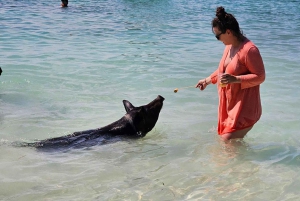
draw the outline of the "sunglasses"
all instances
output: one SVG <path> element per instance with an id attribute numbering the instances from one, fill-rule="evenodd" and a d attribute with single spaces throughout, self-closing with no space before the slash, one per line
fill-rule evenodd
<path id="1" fill-rule="evenodd" d="M 216 35 L 215 36 L 217 40 L 220 40 L 220 35 L 224 34 L 222 32 Z"/>

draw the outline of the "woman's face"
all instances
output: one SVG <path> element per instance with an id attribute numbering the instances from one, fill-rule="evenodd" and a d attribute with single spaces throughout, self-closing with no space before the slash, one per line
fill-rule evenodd
<path id="1" fill-rule="evenodd" d="M 231 36 L 232 36 L 231 31 L 227 29 L 225 32 L 226 33 L 222 33 L 218 28 L 219 27 L 213 27 L 213 31 L 215 35 L 216 38 L 222 42 L 223 42 L 224 45 L 227 45 L 232 44 L 231 39 L 232 39 Z"/>

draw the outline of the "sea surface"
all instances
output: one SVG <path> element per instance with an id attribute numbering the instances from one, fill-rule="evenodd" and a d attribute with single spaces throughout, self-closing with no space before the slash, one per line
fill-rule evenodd
<path id="1" fill-rule="evenodd" d="M 41 200 L 45 201 L 136 200 L 166 201 L 229 200 L 265 200 L 291 201 L 300 199 L 300 89 L 300 0 L 263 1 L 247 0 L 238 1 L 166 0 L 69 0 L 69 8 L 60 8 L 60 0 L 38 1 L 29 0 L 9 1 L 0 0 L 0 65 L 3 70 L 0 80 L 0 201 L 24 201 Z M 262 55 L 266 71 L 266 80 L 261 86 L 263 114 L 260 120 L 243 140 L 227 143 L 221 142 L 216 132 L 218 99 L 216 85 L 210 85 L 203 91 L 193 88 L 183 88 L 174 94 L 173 89 L 194 85 L 216 69 L 225 46 L 213 36 L 210 23 L 215 14 L 215 9 L 222 4 L 228 12 L 233 13 L 239 22 L 244 34 L 257 45 Z M 27 142 L 70 134 L 74 132 L 102 127 L 121 118 L 126 113 L 121 100 L 127 99 L 135 106 L 147 104 L 158 95 L 165 97 L 164 105 L 155 128 L 142 139 L 119 141 L 94 147 L 55 152 L 42 152 L 32 148 L 14 146 L 14 142 Z"/>

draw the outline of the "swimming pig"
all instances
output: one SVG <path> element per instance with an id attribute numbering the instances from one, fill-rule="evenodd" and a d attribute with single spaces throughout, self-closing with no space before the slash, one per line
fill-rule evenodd
<path id="1" fill-rule="evenodd" d="M 122 118 L 104 127 L 99 128 L 95 129 L 77 132 L 65 136 L 52 138 L 39 141 L 31 143 L 27 143 L 26 146 L 30 146 L 35 147 L 40 149 L 49 148 L 51 149 L 68 147 L 66 148 L 79 147 L 87 147 L 108 142 L 115 141 L 112 139 L 118 138 L 118 140 L 125 138 L 140 138 L 145 136 L 148 132 L 152 130 L 158 120 L 159 114 L 162 108 L 164 99 L 162 96 L 158 95 L 155 99 L 148 104 L 138 107 L 134 107 L 128 100 L 123 100 L 124 108 L 125 106 L 126 114 Z"/>

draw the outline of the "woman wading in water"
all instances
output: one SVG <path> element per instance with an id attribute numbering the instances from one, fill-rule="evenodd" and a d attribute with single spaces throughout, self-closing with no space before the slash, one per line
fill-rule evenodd
<path id="1" fill-rule="evenodd" d="M 216 11 L 216 16 L 212 21 L 212 29 L 217 39 L 225 44 L 224 52 L 219 64 L 218 69 L 209 76 L 204 79 L 199 80 L 196 87 L 203 91 L 209 84 L 217 84 L 219 97 L 218 118 L 218 133 L 223 140 L 228 140 L 238 138 L 242 138 L 251 130 L 254 125 L 261 117 L 262 111 L 260 96 L 260 85 L 265 79 L 265 71 L 263 62 L 259 51 L 255 44 L 245 37 L 240 30 L 238 22 L 232 14 L 225 12 L 224 7 L 218 7 Z"/>

